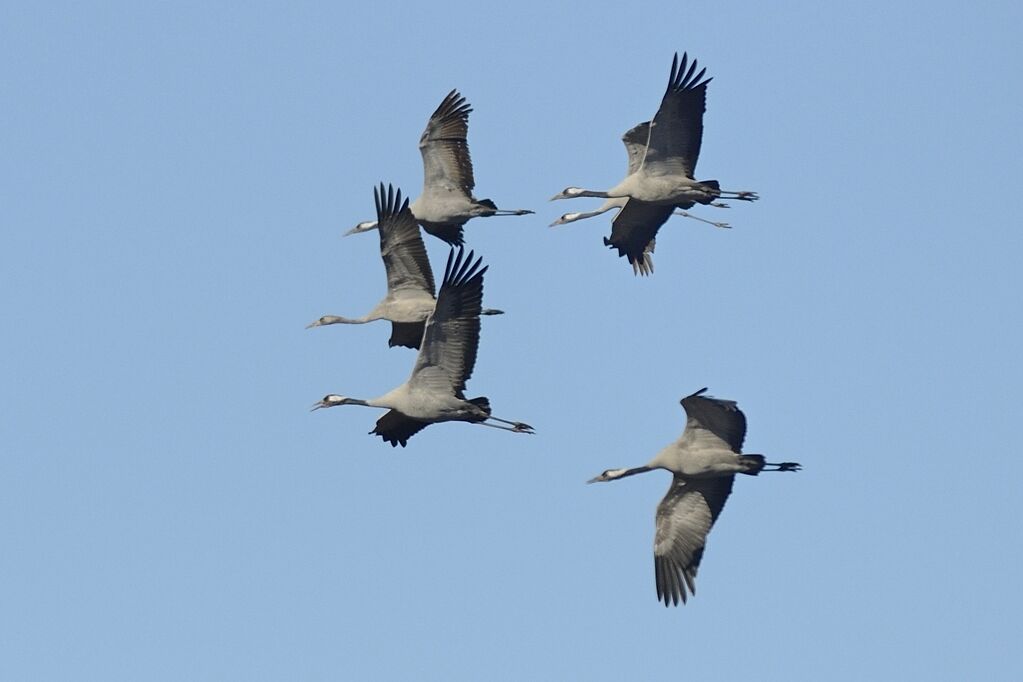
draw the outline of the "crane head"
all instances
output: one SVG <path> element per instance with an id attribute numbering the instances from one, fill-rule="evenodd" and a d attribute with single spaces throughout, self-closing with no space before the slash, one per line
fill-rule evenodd
<path id="1" fill-rule="evenodd" d="M 625 470 L 623 469 L 609 469 L 611 470 L 606 470 L 599 475 L 587 481 L 587 483 L 604 482 L 614 480 L 620 477 Z"/>
<path id="2" fill-rule="evenodd" d="M 347 236 L 371 230 L 377 228 L 377 221 L 364 221 L 359 223 L 353 228 L 347 231 L 343 236 Z"/>
<path id="3" fill-rule="evenodd" d="M 550 227 L 554 227 L 560 225 L 576 221 L 579 217 L 581 213 L 566 213 L 550 224 Z"/>
<path id="4" fill-rule="evenodd" d="M 349 404 L 350 399 L 346 397 L 334 394 L 328 394 L 321 400 L 314 404 L 310 411 L 314 411 L 321 408 L 333 407 L 334 406 Z"/>
<path id="5" fill-rule="evenodd" d="M 306 326 L 306 329 L 327 325 L 333 323 L 332 316 L 326 316 L 326 315 L 319 318 Z"/>
<path id="6" fill-rule="evenodd" d="M 564 190 L 550 198 L 550 201 L 577 197 L 582 196 L 585 191 L 581 188 L 577 187 L 568 187 Z"/>

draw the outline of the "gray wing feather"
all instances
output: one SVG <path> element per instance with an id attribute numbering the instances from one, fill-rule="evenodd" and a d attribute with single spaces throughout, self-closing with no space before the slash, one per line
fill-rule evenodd
<path id="1" fill-rule="evenodd" d="M 375 193 L 381 254 L 387 275 L 388 293 L 392 296 L 403 290 L 428 293 L 432 297 L 435 291 L 434 279 L 418 224 L 408 206 L 408 198 L 403 199 L 401 192 L 389 185 L 386 191 L 382 182 Z"/>
<path id="2" fill-rule="evenodd" d="M 482 257 L 473 262 L 473 251 L 465 257 L 463 246 L 457 250 L 453 249 L 449 255 L 444 280 L 439 293 L 434 311 L 428 319 L 420 351 L 409 383 L 445 381 L 457 397 L 463 399 L 465 386 L 472 373 L 476 359 L 479 339 L 483 289 L 483 277 L 488 267 L 481 267 Z"/>
<path id="3" fill-rule="evenodd" d="M 704 551 L 707 535 L 720 514 L 732 488 L 734 476 L 699 479 L 685 479 L 676 475 L 668 492 L 658 506 L 656 514 L 656 531 L 654 547 L 655 579 L 658 598 L 667 606 L 687 602 L 687 594 L 695 594 L 695 579 Z"/>
<path id="4" fill-rule="evenodd" d="M 421 137 L 419 145 L 424 165 L 424 194 L 439 194 L 456 192 L 470 198 L 474 185 L 473 169 L 467 142 L 468 118 L 472 108 L 456 90 L 452 90 L 433 113 Z"/>
<path id="5" fill-rule="evenodd" d="M 649 136 L 650 122 L 648 121 L 636 125 L 625 133 L 621 139 L 626 148 L 628 156 L 628 163 L 627 176 L 635 173 L 641 166 L 644 156 Z"/>

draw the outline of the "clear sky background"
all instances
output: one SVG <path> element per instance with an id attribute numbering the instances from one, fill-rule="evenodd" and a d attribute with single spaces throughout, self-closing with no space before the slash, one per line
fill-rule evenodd
<path id="1" fill-rule="evenodd" d="M 1017 211 L 1023 171 L 1020 3 L 857 3 L 677 3 L 547 3 L 529 1 L 489 6 L 460 1 L 403 8 L 393 4 L 11 3 L 0 4 L 0 348 L 0 680 L 677 679 L 1020 679 L 1023 537 L 1018 448 L 1023 238 Z M 537 215 L 472 221 L 466 239 L 488 263 L 485 304 L 508 312 L 486 320 L 470 395 L 489 395 L 497 415 L 533 424 L 535 437 L 457 424 L 431 426 L 398 450 L 367 434 L 380 412 L 355 406 L 308 413 L 326 392 L 373 398 L 407 379 L 415 354 L 387 347 L 388 324 L 303 329 L 321 314 L 364 315 L 385 292 L 376 236 L 340 237 L 354 223 L 373 217 L 372 186 L 389 181 L 416 197 L 423 181 L 417 141 L 429 115 L 452 87 L 473 104 L 469 133 L 479 195 Z M 600 200 L 546 201 L 568 184 L 608 188 L 625 173 L 621 133 L 656 112 L 674 52 L 688 50 L 712 76 L 698 176 L 761 193 L 761 202 L 701 213 L 733 223 L 730 232 L 676 217 L 659 233 L 653 278 L 641 278 L 602 244 L 611 216 L 549 230 L 561 212 L 594 208 Z M 653 513 L 671 478 L 664 471 L 593 487 L 583 482 L 606 468 L 641 465 L 683 429 L 679 398 L 701 387 L 737 401 L 749 419 L 746 450 L 804 463 L 802 473 L 741 478 L 710 538 L 693 600 L 670 610 L 656 602 L 652 565 Z M 434 268 L 442 271 L 447 247 L 428 237 Z"/>

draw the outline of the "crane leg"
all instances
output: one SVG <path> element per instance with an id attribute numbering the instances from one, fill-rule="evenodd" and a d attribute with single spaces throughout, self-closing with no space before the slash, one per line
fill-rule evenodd
<path id="1" fill-rule="evenodd" d="M 474 424 L 518 433 L 523 433 L 534 434 L 533 428 L 526 424 L 518 422 L 505 422 L 513 426 L 503 426 L 498 424 L 494 424 L 486 422 L 470 422 Z"/>
<path id="2" fill-rule="evenodd" d="M 749 201 L 755 201 L 759 199 L 759 195 L 753 191 L 738 191 L 718 190 L 716 193 L 719 198 Z"/>
<path id="3" fill-rule="evenodd" d="M 694 215 L 683 210 L 676 210 L 675 214 L 703 222 L 719 228 L 731 228 L 731 225 L 725 222 L 720 222 L 708 220 Z"/>
<path id="4" fill-rule="evenodd" d="M 794 462 L 772 463 L 768 462 L 763 466 L 768 467 L 776 467 L 772 469 L 763 468 L 762 471 L 797 471 L 802 468 L 800 464 Z"/>

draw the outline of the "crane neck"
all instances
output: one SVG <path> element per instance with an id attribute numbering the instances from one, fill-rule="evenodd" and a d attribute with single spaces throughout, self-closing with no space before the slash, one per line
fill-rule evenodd
<path id="1" fill-rule="evenodd" d="M 655 468 L 653 467 L 644 465 L 644 466 L 621 470 L 614 473 L 610 478 L 613 480 L 651 471 Z"/>

